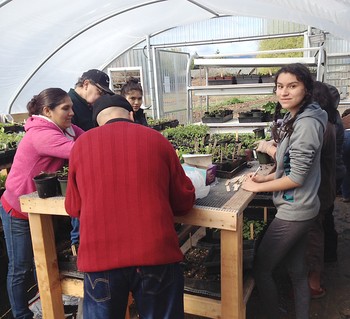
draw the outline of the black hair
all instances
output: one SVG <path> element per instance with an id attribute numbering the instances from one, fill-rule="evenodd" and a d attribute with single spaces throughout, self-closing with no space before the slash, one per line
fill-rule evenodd
<path id="1" fill-rule="evenodd" d="M 129 92 L 134 90 L 137 91 L 139 91 L 143 96 L 143 90 L 141 84 L 140 84 L 138 79 L 133 77 L 130 77 L 126 83 L 121 87 L 121 92 L 120 94 L 125 97 Z"/>
<path id="2" fill-rule="evenodd" d="M 350 108 L 349 108 L 345 110 L 344 111 L 341 116 L 342 118 L 350 114 Z"/>
<path id="3" fill-rule="evenodd" d="M 321 107 L 321 108 L 327 112 L 328 116 L 328 121 L 334 124 L 336 123 L 337 111 L 335 107 L 334 108 L 335 102 L 336 104 L 335 98 L 331 93 L 330 89 L 329 88 L 326 84 L 319 81 L 315 81 L 314 83 L 313 98 Z"/>
<path id="4" fill-rule="evenodd" d="M 37 95 L 34 95 L 32 99 L 28 102 L 27 107 L 28 112 L 29 116 L 36 115 L 42 115 L 43 113 L 43 109 L 46 105 L 49 109 L 53 110 L 60 104 L 61 104 L 64 99 L 68 96 L 67 92 L 60 88 L 49 88 L 42 91 Z"/>
<path id="5" fill-rule="evenodd" d="M 278 70 L 275 76 L 275 86 L 272 92 L 276 93 L 277 87 L 277 83 L 279 75 L 283 73 L 288 73 L 292 74 L 296 76 L 297 80 L 303 83 L 305 88 L 305 95 L 301 103 L 301 106 L 297 114 L 288 120 L 284 125 L 282 129 L 287 136 L 291 135 L 293 131 L 293 125 L 298 114 L 302 113 L 307 105 L 311 103 L 312 101 L 313 87 L 314 81 L 310 72 L 308 68 L 304 65 L 300 63 L 294 63 L 285 66 Z M 281 137 L 279 133 L 279 125 L 277 125 L 277 119 L 281 117 L 281 111 L 282 107 L 280 103 L 277 103 L 276 105 L 274 117 L 274 124 L 272 128 L 272 135 L 277 143 L 279 142 Z"/>

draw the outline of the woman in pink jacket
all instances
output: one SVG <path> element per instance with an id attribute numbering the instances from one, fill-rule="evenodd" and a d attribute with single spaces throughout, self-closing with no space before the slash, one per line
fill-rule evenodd
<path id="1" fill-rule="evenodd" d="M 21 211 L 19 196 L 36 191 L 33 177 L 43 172 L 54 172 L 62 168 L 70 153 L 75 141 L 84 131 L 70 122 L 74 114 L 72 108 L 72 101 L 66 92 L 59 88 L 48 88 L 33 97 L 27 106 L 29 117 L 25 125 L 25 134 L 19 145 L 9 174 L 6 183 L 6 189 L 1 199 L 0 211 L 5 237 L 9 262 L 8 265 L 7 286 L 8 293 L 14 318 L 33 318 L 33 313 L 29 310 L 26 292 L 26 278 L 33 266 L 33 255 L 29 224 L 27 214 Z"/>

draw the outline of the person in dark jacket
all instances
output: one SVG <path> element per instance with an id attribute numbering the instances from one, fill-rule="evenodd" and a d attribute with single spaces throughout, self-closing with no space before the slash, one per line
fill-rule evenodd
<path id="1" fill-rule="evenodd" d="M 107 74 L 99 70 L 95 69 L 91 69 L 83 73 L 76 84 L 74 89 L 70 89 L 68 93 L 73 103 L 73 107 L 74 115 L 72 121 L 72 123 L 76 125 L 85 131 L 86 131 L 94 127 L 94 124 L 92 120 L 92 104 L 101 96 L 105 94 L 113 95 L 114 93 L 109 88 L 110 79 Z"/>
<path id="2" fill-rule="evenodd" d="M 73 107 L 74 115 L 71 122 L 85 131 L 92 129 L 95 126 L 92 117 L 92 105 L 99 97 L 106 94 L 113 95 L 114 93 L 109 88 L 110 79 L 106 73 L 96 69 L 90 69 L 82 74 L 75 85 L 75 89 L 70 89 L 68 93 L 73 103 Z M 79 245 L 79 220 L 74 218 L 71 221 L 72 226 L 71 237 L 71 242 L 73 255 L 75 255 Z"/>
<path id="3" fill-rule="evenodd" d="M 121 91 L 121 95 L 125 97 L 126 99 L 131 105 L 133 109 L 134 113 L 134 119 L 135 123 L 142 124 L 140 125 L 149 126 L 148 125 L 144 111 L 141 107 L 142 103 L 143 91 L 142 87 L 138 80 L 138 79 L 132 77 L 122 86 Z"/>
<path id="4" fill-rule="evenodd" d="M 350 108 L 347 108 L 342 114 L 342 120 L 344 128 L 344 134 L 343 153 L 343 157 L 344 163 L 346 167 L 346 173 L 343 180 L 341 187 L 342 199 L 343 202 L 350 202 L 350 127 L 349 123 L 350 117 Z"/>
<path id="5" fill-rule="evenodd" d="M 321 183 L 318 191 L 318 195 L 320 202 L 320 206 L 319 213 L 312 227 L 309 231 L 308 258 L 309 268 L 309 282 L 312 298 L 319 298 L 324 296 L 326 291 L 322 286 L 322 278 L 324 267 L 324 223 L 325 215 L 332 215 L 334 207 L 334 202 L 336 195 L 336 129 L 335 125 L 338 111 L 334 108 L 335 99 L 333 95 L 326 84 L 315 80 L 313 94 L 313 98 L 328 115 L 328 121 L 326 130 L 323 137 L 323 142 L 321 152 Z"/>
<path id="6" fill-rule="evenodd" d="M 334 103 L 333 106 L 336 110 L 336 120 L 335 124 L 336 130 L 336 189 L 338 194 L 344 177 L 346 173 L 346 168 L 343 159 L 343 149 L 344 133 L 344 129 L 341 117 L 337 109 L 339 104 L 340 99 L 340 95 L 338 89 L 330 84 L 326 84 L 332 94 Z M 333 212 L 334 208 L 333 209 L 329 209 L 327 213 L 325 214 L 324 219 L 323 228 L 324 226 L 324 262 L 333 262 L 337 261 L 337 250 L 338 234 L 335 228 Z"/>

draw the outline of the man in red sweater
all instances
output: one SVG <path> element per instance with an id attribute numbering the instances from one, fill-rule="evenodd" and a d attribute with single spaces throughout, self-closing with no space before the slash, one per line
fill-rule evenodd
<path id="1" fill-rule="evenodd" d="M 93 117 L 99 126 L 83 134 L 76 142 L 71 152 L 69 167 L 69 177 L 65 205 L 68 215 L 80 218 L 80 245 L 78 255 L 78 269 L 85 272 L 84 283 L 84 319 L 95 319 L 124 318 L 126 309 L 129 291 L 132 292 L 141 318 L 184 319 L 183 296 L 184 282 L 182 269 L 179 263 L 183 260 L 174 226 L 173 216 L 186 214 L 193 206 L 195 198 L 195 189 L 190 179 L 185 175 L 178 158 L 172 146 L 158 131 L 133 123 L 133 109 L 125 98 L 119 95 L 106 95 L 99 98 L 94 105 Z"/>

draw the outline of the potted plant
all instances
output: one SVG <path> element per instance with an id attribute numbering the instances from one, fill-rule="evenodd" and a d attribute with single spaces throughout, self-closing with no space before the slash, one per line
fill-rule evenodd
<path id="1" fill-rule="evenodd" d="M 247 218 L 243 218 L 243 259 L 244 269 L 251 269 L 253 266 L 255 254 L 258 246 L 261 240 L 263 235 L 266 228 L 266 223 L 262 220 L 248 220 Z"/>
<path id="2" fill-rule="evenodd" d="M 260 152 L 257 151 L 256 153 L 258 161 L 259 161 L 259 164 L 270 164 L 274 162 L 273 160 L 268 154 Z"/>
<path id="3" fill-rule="evenodd" d="M 261 128 L 257 128 L 253 130 L 254 134 L 256 139 L 265 139 L 265 130 L 262 126 Z"/>
<path id="4" fill-rule="evenodd" d="M 58 170 L 57 176 L 60 187 L 61 192 L 62 196 L 64 196 L 66 195 L 66 191 L 68 178 L 68 173 L 69 169 L 67 165 L 65 165 L 59 172 Z"/>
<path id="5" fill-rule="evenodd" d="M 43 172 L 33 178 L 38 194 L 39 198 L 46 198 L 56 196 L 58 192 L 58 187 L 57 174 L 55 173 L 49 173 Z"/>

